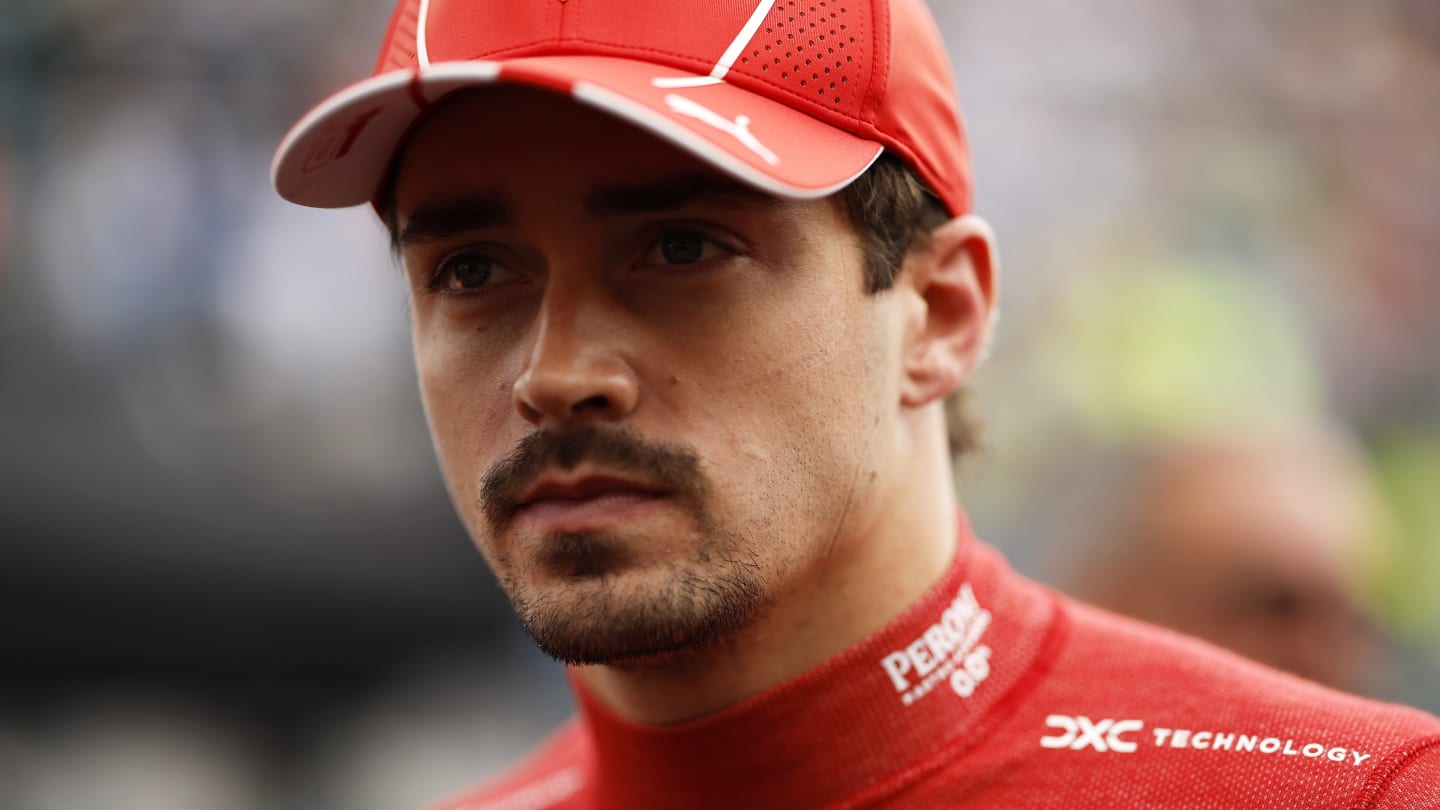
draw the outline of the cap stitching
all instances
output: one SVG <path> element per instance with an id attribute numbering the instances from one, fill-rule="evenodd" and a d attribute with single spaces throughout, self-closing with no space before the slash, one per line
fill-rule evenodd
<path id="1" fill-rule="evenodd" d="M 511 53 L 542 45 L 555 46 L 558 41 L 553 37 L 547 37 L 491 51 L 486 51 L 470 57 L 452 61 L 472 61 L 489 60 L 493 61 L 494 57 L 501 56 Z"/>
<path id="2" fill-rule="evenodd" d="M 562 23 L 566 20 L 570 21 L 568 26 L 562 25 L 561 32 L 563 36 L 567 27 L 571 31 L 581 31 L 585 30 L 584 26 L 585 14 L 585 4 L 577 0 L 574 4 L 574 8 L 562 12 Z"/>
<path id="3" fill-rule="evenodd" d="M 889 3 L 884 0 L 877 0 L 871 4 L 871 24 L 876 33 L 870 40 L 873 49 L 874 44 L 883 40 L 884 44 L 884 71 L 878 83 L 876 71 L 881 61 L 875 53 L 871 54 L 870 74 L 867 85 L 866 103 L 862 106 L 861 117 L 868 122 L 874 124 L 883 103 L 883 98 L 887 88 L 886 79 L 889 74 L 889 63 L 892 47 L 888 22 L 889 16 Z"/>
<path id="4" fill-rule="evenodd" d="M 685 64 L 679 65 L 680 69 L 693 69 L 690 65 L 705 65 L 699 73 L 708 73 L 710 64 L 692 56 L 662 49 L 635 45 L 618 45 L 612 42 L 588 39 L 581 37 L 569 37 L 561 44 L 552 39 L 537 40 L 504 48 L 500 50 L 486 52 L 471 58 L 489 60 L 539 45 L 578 44 L 600 46 L 618 51 L 651 53 L 670 57 Z M 582 53 L 539 53 L 532 56 L 610 56 L 610 54 Z"/>
<path id="5" fill-rule="evenodd" d="M 566 37 L 567 19 L 570 7 L 568 3 L 549 3 L 549 16 L 556 21 L 554 28 L 556 32 L 555 37 L 556 42 L 563 42 Z M 574 20 L 572 25 L 578 27 L 579 20 Z M 579 10 L 577 2 L 576 17 Z"/>

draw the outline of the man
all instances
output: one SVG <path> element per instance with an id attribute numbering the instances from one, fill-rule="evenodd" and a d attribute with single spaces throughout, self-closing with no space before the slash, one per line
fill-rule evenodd
<path id="1" fill-rule="evenodd" d="M 1362 458 L 1342 430 L 1319 422 L 1258 429 L 1241 425 L 1190 430 L 1177 437 L 1151 440 L 1119 463 L 1110 486 L 1086 500 L 1088 515 L 1072 515 L 1066 526 L 1066 554 L 1075 558 L 1061 587 L 1085 601 L 1209 641 L 1263 663 L 1350 692 L 1384 694 L 1391 657 L 1389 645 L 1370 615 L 1366 589 L 1380 562 L 1382 509 Z"/>
<path id="2" fill-rule="evenodd" d="M 396 10 L 374 75 L 320 104 L 287 135 L 273 166 L 277 190 L 296 203 L 330 207 L 372 202 L 389 226 L 410 285 L 418 379 L 442 469 L 456 507 L 536 644 L 569 665 L 581 715 L 510 773 L 442 808 L 1124 806 L 1128 805 L 1414 807 L 1440 802 L 1440 722 L 1419 712 L 1351 699 L 1174 636 L 1083 608 L 1019 578 L 970 534 L 953 498 L 943 402 L 982 360 L 995 313 L 997 259 L 990 230 L 969 211 L 969 172 L 947 62 L 932 22 L 920 1 L 404 0 Z"/>

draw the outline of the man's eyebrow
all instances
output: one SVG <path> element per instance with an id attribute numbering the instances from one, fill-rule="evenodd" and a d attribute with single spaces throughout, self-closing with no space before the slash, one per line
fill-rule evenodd
<path id="1" fill-rule="evenodd" d="M 773 205 L 779 202 L 778 198 L 750 186 L 708 174 L 694 174 L 669 177 L 655 182 L 627 185 L 611 185 L 597 187 L 586 196 L 584 203 L 586 210 L 593 214 L 610 216 L 671 211 L 696 202 L 729 201 L 752 205 Z"/>
<path id="2" fill-rule="evenodd" d="M 513 223 L 515 219 L 512 209 L 504 197 L 492 194 L 468 194 L 463 196 L 445 197 L 423 202 L 411 213 L 396 241 L 398 246 L 405 247 L 418 243 L 445 239 L 470 231 Z"/>
<path id="3" fill-rule="evenodd" d="M 671 211 L 697 202 L 718 200 L 753 205 L 774 205 L 779 199 L 755 188 L 709 174 L 686 174 L 647 183 L 599 186 L 585 196 L 585 209 L 593 214 L 610 216 Z M 420 204 L 411 214 L 395 240 L 396 247 L 403 248 L 419 243 L 446 239 L 466 232 L 515 222 L 515 215 L 507 199 L 501 195 L 481 193 L 437 198 Z"/>

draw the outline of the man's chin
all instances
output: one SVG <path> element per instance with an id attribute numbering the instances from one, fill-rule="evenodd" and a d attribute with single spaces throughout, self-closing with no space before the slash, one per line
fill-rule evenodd
<path id="1" fill-rule="evenodd" d="M 540 650 L 561 662 L 574 665 L 600 665 L 640 668 L 661 666 L 722 643 L 753 622 L 765 603 L 765 590 L 754 576 L 739 576 L 733 571 L 658 570 L 624 565 L 607 558 L 603 566 L 588 558 L 583 565 L 571 565 L 547 587 L 526 588 L 526 593 L 511 592 L 512 601 L 523 628 Z"/>
<path id="2" fill-rule="evenodd" d="M 549 535 L 539 540 L 533 570 L 540 576 L 575 583 L 602 583 L 638 566 L 637 543 L 634 539 L 605 534 L 587 533 Z"/>

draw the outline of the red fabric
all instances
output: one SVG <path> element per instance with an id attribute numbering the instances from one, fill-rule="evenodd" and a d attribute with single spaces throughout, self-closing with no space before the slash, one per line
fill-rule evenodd
<path id="1" fill-rule="evenodd" d="M 362 203 L 380 187 L 405 134 L 432 103 L 457 90 L 499 81 L 529 84 L 598 101 L 576 88 L 577 79 L 631 103 L 598 105 L 686 148 L 742 180 L 784 195 L 830 193 L 860 174 L 884 147 L 910 164 L 955 216 L 971 210 L 969 148 L 962 132 L 953 79 L 941 37 L 923 0 L 489 0 L 398 0 L 371 79 L 353 84 L 321 103 L 290 129 L 271 166 L 276 188 L 285 199 L 322 208 Z M 412 87 L 394 82 L 395 71 L 415 74 Z M 748 171 L 731 166 L 716 150 L 748 165 Z M 492 63 L 506 65 L 502 73 L 480 69 Z M 596 68 L 576 73 L 575 65 Z"/>
<path id="2" fill-rule="evenodd" d="M 968 147 L 962 134 L 948 59 L 924 0 L 777 0 L 727 71 L 726 82 L 780 102 L 848 131 L 875 138 L 913 164 L 955 214 L 970 209 Z M 431 62 L 575 54 L 620 57 L 707 75 L 758 7 L 756 0 L 710 0 L 701 4 L 656 0 L 567 0 L 563 2 L 525 0 L 504 4 L 431 0 L 427 30 Z M 378 70 L 416 67 L 415 0 L 401 0 L 383 45 Z"/>
<path id="3" fill-rule="evenodd" d="M 766 134 L 762 144 L 784 151 L 780 165 L 769 166 L 762 156 L 734 139 L 725 139 L 722 146 L 734 159 L 745 162 L 758 172 L 782 178 L 796 187 L 821 188 L 835 182 L 837 172 L 846 177 L 862 172 L 876 158 L 876 144 L 857 139 L 816 119 L 762 101 L 730 82 L 684 91 L 685 96 L 728 120 L 748 119 L 753 132 Z M 620 95 L 649 109 L 667 110 L 667 97 L 675 97 L 676 91 L 652 85 L 657 69 L 652 65 L 635 61 L 593 56 L 548 56 L 508 60 L 501 74 L 501 80 L 570 93 L 578 82 L 588 82 L 617 91 Z M 712 125 L 692 116 L 676 115 L 675 122 L 689 130 L 698 139 L 705 139 L 713 133 Z"/>
<path id="4" fill-rule="evenodd" d="M 581 713 L 517 768 L 493 783 L 438 806 L 434 810 L 579 810 L 583 808 L 787 808 L 826 807 L 949 808 L 957 807 L 1440 808 L 1440 720 L 1419 711 L 1355 698 L 1253 664 L 1193 640 L 1088 608 L 1017 576 L 990 548 L 964 537 L 952 568 L 925 597 L 880 633 L 793 680 L 715 714 L 675 727 L 643 727 L 626 722 L 600 705 L 575 682 Z"/>
<path id="5" fill-rule="evenodd" d="M 761 5 L 755 0 L 708 0 L 702 3 L 678 3 L 671 0 L 511 0 L 502 4 L 431 0 L 426 28 L 430 62 L 560 55 L 591 55 L 627 58 L 701 75 L 708 74 Z M 945 54 L 923 2 L 898 0 L 898 8 L 871 0 L 803 3 L 798 0 L 777 0 L 730 66 L 725 79 L 852 130 L 860 119 L 870 120 L 883 99 L 869 91 L 873 80 L 883 86 L 889 66 L 890 42 L 876 27 L 885 24 L 891 13 L 913 16 L 914 39 L 934 42 L 923 62 L 911 68 L 949 76 Z M 392 24 L 382 47 L 382 54 L 410 54 L 408 63 L 401 58 L 382 59 L 381 67 L 415 67 L 416 26 Z M 955 126 L 953 81 L 942 90 L 951 111 L 949 126 Z M 395 17 L 409 19 L 413 12 L 400 12 L 415 0 L 401 0 Z M 899 97 L 886 103 L 904 105 L 908 101 Z"/>

